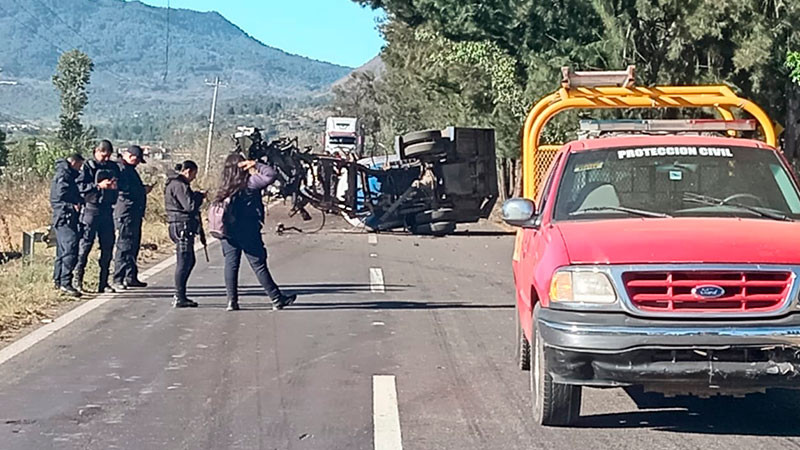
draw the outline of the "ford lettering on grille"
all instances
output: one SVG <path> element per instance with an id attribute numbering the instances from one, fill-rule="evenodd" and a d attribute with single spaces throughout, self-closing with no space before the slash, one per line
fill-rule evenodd
<path id="1" fill-rule="evenodd" d="M 722 297 L 725 293 L 725 289 L 719 286 L 713 285 L 702 285 L 696 287 L 692 290 L 692 294 L 698 297 L 706 299 L 713 299 Z"/>

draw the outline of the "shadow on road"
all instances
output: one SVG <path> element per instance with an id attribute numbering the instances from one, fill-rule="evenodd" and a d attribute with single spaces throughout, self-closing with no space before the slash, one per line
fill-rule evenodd
<path id="1" fill-rule="evenodd" d="M 757 394 L 749 395 L 744 398 L 722 397 L 715 397 L 707 399 L 685 396 L 665 398 L 659 394 L 644 393 L 639 390 L 626 390 L 641 410 L 630 412 L 584 416 L 579 419 L 575 426 L 583 428 L 642 428 L 672 432 L 705 434 L 800 437 L 800 392 L 788 390 L 773 390 L 765 394 Z"/>
<path id="2" fill-rule="evenodd" d="M 287 293 L 293 293 L 299 296 L 316 295 L 344 295 L 366 293 L 371 293 L 371 284 L 359 283 L 318 283 L 314 284 L 280 284 L 281 289 Z M 123 292 L 119 296 L 123 298 L 155 299 L 166 298 L 172 298 L 175 290 L 171 287 L 156 287 L 140 290 L 132 290 Z M 225 285 L 189 285 L 189 297 L 196 298 L 226 297 Z M 264 296 L 264 292 L 260 285 L 239 285 L 239 297 Z M 385 292 L 400 292 L 412 286 L 403 284 L 385 284 Z"/>
<path id="3" fill-rule="evenodd" d="M 341 310 L 415 310 L 444 309 L 513 309 L 515 305 L 499 304 L 484 304 L 465 302 L 441 302 L 419 301 L 395 300 L 351 302 L 319 302 L 307 303 L 299 302 L 290 307 L 293 310 L 324 310 L 328 309 Z"/>

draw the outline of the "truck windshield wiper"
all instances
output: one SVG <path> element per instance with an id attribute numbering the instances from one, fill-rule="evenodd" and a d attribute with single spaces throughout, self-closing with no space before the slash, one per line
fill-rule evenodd
<path id="1" fill-rule="evenodd" d="M 608 211 L 612 211 L 625 212 L 631 214 L 645 217 L 664 218 L 668 218 L 673 217 L 668 214 L 620 206 L 598 206 L 581 209 L 573 212 L 569 214 L 570 216 L 579 215 L 589 212 Z"/>
<path id="2" fill-rule="evenodd" d="M 744 210 L 765 218 L 782 221 L 795 221 L 784 214 L 746 205 L 736 202 L 729 201 L 705 195 L 690 192 L 686 192 L 684 195 L 683 200 L 690 203 L 694 203 L 711 206 L 728 206 Z"/>

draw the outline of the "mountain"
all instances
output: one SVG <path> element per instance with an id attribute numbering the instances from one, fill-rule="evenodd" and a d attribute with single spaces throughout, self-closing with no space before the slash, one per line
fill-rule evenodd
<path id="1" fill-rule="evenodd" d="M 380 55 L 377 55 L 365 64 L 355 69 L 350 73 L 334 82 L 332 86 L 339 86 L 345 83 L 349 79 L 352 74 L 370 72 L 376 75 L 377 78 L 381 78 L 385 71 L 386 67 Z"/>
<path id="2" fill-rule="evenodd" d="M 20 81 L 16 86 L 0 86 L 0 113 L 20 119 L 55 119 L 58 112 L 58 96 L 50 81 L 61 53 L 74 47 L 84 51 L 93 59 L 95 66 L 90 85 L 90 103 L 86 112 L 89 119 L 146 111 L 150 112 L 191 111 L 199 107 L 208 108 L 212 91 L 204 82 L 219 76 L 225 85 L 220 89 L 220 99 L 299 98 L 323 91 L 353 69 L 289 54 L 261 43 L 217 13 L 153 7 L 135 1 L 113 0 L 0 0 L 0 66 L 2 78 Z M 266 17 L 264 26 L 270 26 Z"/>

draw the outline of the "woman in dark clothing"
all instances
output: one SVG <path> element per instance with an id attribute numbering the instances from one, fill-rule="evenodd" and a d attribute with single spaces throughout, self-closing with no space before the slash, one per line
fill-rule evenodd
<path id="1" fill-rule="evenodd" d="M 223 254 L 225 258 L 225 280 L 229 311 L 238 310 L 238 273 L 243 252 L 251 267 L 272 303 L 274 310 L 282 309 L 296 301 L 296 295 L 284 295 L 273 279 L 267 266 L 267 253 L 261 235 L 265 214 L 261 191 L 274 182 L 277 173 L 271 167 L 255 161 L 247 160 L 239 154 L 233 153 L 226 158 L 222 174 L 221 186 L 215 198 L 215 203 L 229 202 L 224 215 L 225 235 L 221 241 Z"/>
<path id="2" fill-rule="evenodd" d="M 205 193 L 192 191 L 191 182 L 196 178 L 198 167 L 195 162 L 188 160 L 175 167 L 175 172 L 169 176 L 165 189 L 165 204 L 169 227 L 169 236 L 176 246 L 177 262 L 175 268 L 175 291 L 173 307 L 178 308 L 195 307 L 199 305 L 187 297 L 187 282 L 196 261 L 194 249 L 194 238 L 199 233 L 200 219 L 199 212 Z"/>

